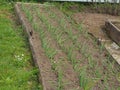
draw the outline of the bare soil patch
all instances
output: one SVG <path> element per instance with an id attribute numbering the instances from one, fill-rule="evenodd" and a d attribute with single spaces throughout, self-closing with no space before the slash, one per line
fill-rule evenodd
<path id="1" fill-rule="evenodd" d="M 105 39 L 107 39 L 107 34 L 106 36 L 104 32 L 106 31 L 102 28 L 104 28 L 105 22 L 105 21 L 109 19 L 120 20 L 120 16 L 114 16 L 106 14 L 91 13 L 86 13 L 78 12 L 80 13 L 75 13 L 73 16 L 73 18 L 78 24 L 83 23 L 85 28 L 87 28 L 88 32 L 92 33 L 96 38 Z"/>

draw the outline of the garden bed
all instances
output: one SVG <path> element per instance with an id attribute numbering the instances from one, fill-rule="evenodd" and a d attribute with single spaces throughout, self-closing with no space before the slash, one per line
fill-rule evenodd
<path id="1" fill-rule="evenodd" d="M 48 4 L 39 4 L 17 3 L 16 6 L 16 10 L 18 15 L 28 34 L 29 40 L 33 53 L 33 57 L 39 68 L 40 74 L 40 79 L 38 80 L 42 81 L 43 89 L 46 90 L 74 90 L 72 89 L 79 90 L 102 90 L 104 89 L 115 90 L 119 89 L 119 73 L 120 69 L 117 63 L 112 60 L 111 59 L 109 55 L 103 48 L 103 46 L 99 47 L 92 37 L 91 37 L 87 34 L 86 30 L 83 29 L 81 25 L 80 26 L 76 26 L 72 20 L 61 12 L 61 11 L 54 6 L 52 4 L 52 6 Z"/>

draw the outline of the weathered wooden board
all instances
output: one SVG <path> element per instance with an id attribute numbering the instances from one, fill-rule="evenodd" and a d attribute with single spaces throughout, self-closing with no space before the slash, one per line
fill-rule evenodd
<path id="1" fill-rule="evenodd" d="M 106 29 L 108 36 L 110 36 L 113 41 L 115 41 L 120 47 L 120 29 L 119 24 L 120 26 L 120 21 L 111 20 L 107 20 L 105 23 Z"/>

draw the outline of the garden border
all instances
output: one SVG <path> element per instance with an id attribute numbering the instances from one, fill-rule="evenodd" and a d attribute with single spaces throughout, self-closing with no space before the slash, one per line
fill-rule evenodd
<path id="1" fill-rule="evenodd" d="M 118 22 L 119 24 L 120 22 L 120 21 L 112 20 L 107 20 L 105 23 L 106 29 L 108 34 L 111 38 L 113 40 L 119 45 L 120 45 L 120 29 L 113 24 Z"/>
<path id="2" fill-rule="evenodd" d="M 114 22 L 119 22 L 120 23 L 120 21 L 117 20 L 108 20 L 105 22 L 106 31 L 108 35 L 110 38 L 113 39 L 111 40 L 112 41 L 112 43 L 109 44 L 109 43 L 107 43 L 105 44 L 105 47 L 112 57 L 112 56 L 118 63 L 120 65 L 120 29 L 113 24 Z M 112 40 L 114 40 L 112 41 Z M 113 41 L 115 41 L 113 42 Z M 116 43 L 115 43 L 116 42 Z M 117 45 L 118 44 L 118 45 Z"/>
<path id="3" fill-rule="evenodd" d="M 51 69 L 51 65 L 47 57 L 45 56 L 44 51 L 41 46 L 41 41 L 39 40 L 39 36 L 34 30 L 27 19 L 26 20 L 25 16 L 19 8 L 19 4 L 22 4 L 19 2 L 18 1 L 15 5 L 15 12 L 19 20 L 19 21 L 22 25 L 24 29 L 27 34 L 30 46 L 30 48 L 32 52 L 33 59 L 35 64 L 39 69 L 39 76 L 38 74 L 39 78 L 39 82 L 41 82 L 43 87 L 43 90 L 56 90 L 57 86 L 57 79 L 55 73 L 53 73 L 53 71 Z"/>

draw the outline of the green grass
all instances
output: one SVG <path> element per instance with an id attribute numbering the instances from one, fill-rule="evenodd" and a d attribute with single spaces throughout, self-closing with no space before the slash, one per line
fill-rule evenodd
<path id="1" fill-rule="evenodd" d="M 41 90 L 41 86 L 38 84 L 37 77 L 38 70 L 34 67 L 33 66 L 32 57 L 29 48 L 28 42 L 26 37 L 23 33 L 23 29 L 19 26 L 16 25 L 11 18 L 12 17 L 14 16 L 13 8 L 12 4 L 6 2 L 4 3 L 0 3 L 0 90 Z"/>

